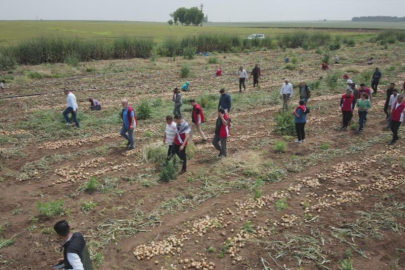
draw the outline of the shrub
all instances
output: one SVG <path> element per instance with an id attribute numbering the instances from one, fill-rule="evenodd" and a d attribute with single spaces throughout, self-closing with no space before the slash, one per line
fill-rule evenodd
<path id="1" fill-rule="evenodd" d="M 278 211 L 282 211 L 287 209 L 288 207 L 287 198 L 283 197 L 285 198 L 282 198 L 275 202 L 276 210 Z"/>
<path id="2" fill-rule="evenodd" d="M 167 151 L 168 153 L 167 147 L 163 145 L 151 144 L 150 145 L 146 145 L 143 149 L 142 154 L 143 159 L 145 162 L 162 164 L 166 159 L 167 157 Z"/>
<path id="3" fill-rule="evenodd" d="M 330 43 L 329 48 L 332 52 L 333 51 L 339 50 L 341 47 L 341 46 L 340 42 L 335 42 L 331 44 Z"/>
<path id="4" fill-rule="evenodd" d="M 322 144 L 320 147 L 322 150 L 328 150 L 329 148 L 329 144 L 325 142 L 323 143 Z"/>
<path id="5" fill-rule="evenodd" d="M 191 158 L 192 160 L 194 156 L 197 150 L 197 149 L 194 143 L 189 143 L 187 147 L 187 159 L 191 160 Z"/>
<path id="6" fill-rule="evenodd" d="M 48 203 L 44 203 L 40 201 L 37 204 L 37 208 L 41 216 L 50 217 L 62 214 L 63 212 L 63 210 L 64 200 L 60 200 L 58 201 L 52 201 Z"/>
<path id="7" fill-rule="evenodd" d="M 164 164 L 161 171 L 159 175 L 159 179 L 162 181 L 166 181 L 173 180 L 177 179 L 178 163 L 176 158 L 172 159 L 174 160 L 168 162 Z"/>
<path id="8" fill-rule="evenodd" d="M 329 53 L 325 53 L 323 56 L 322 61 L 324 63 L 329 64 L 330 56 L 330 54 Z"/>
<path id="9" fill-rule="evenodd" d="M 291 59 L 291 63 L 294 64 L 294 65 L 298 63 L 298 60 L 294 57 Z"/>
<path id="10" fill-rule="evenodd" d="M 264 184 L 263 180 L 261 178 L 257 178 L 253 188 L 254 194 L 254 199 L 256 200 L 262 197 L 262 187 Z"/>
<path id="11" fill-rule="evenodd" d="M 186 78 L 190 76 L 191 72 L 191 71 L 188 65 L 184 64 L 181 69 L 181 78 Z"/>
<path id="12" fill-rule="evenodd" d="M 100 189 L 100 184 L 95 177 L 90 177 L 89 181 L 86 182 L 82 188 L 82 190 L 90 193 L 94 192 Z"/>
<path id="13" fill-rule="evenodd" d="M 286 64 L 288 65 L 285 65 L 284 69 L 289 70 L 296 70 L 297 67 L 295 65 L 291 64 Z"/>
<path id="14" fill-rule="evenodd" d="M 338 82 L 342 76 L 341 72 L 337 71 L 338 72 L 328 72 L 326 79 L 325 79 L 327 86 L 333 89 L 337 87 L 338 86 Z"/>
<path id="15" fill-rule="evenodd" d="M 274 149 L 275 152 L 280 153 L 285 153 L 287 145 L 287 143 L 285 142 L 277 141 L 279 142 L 275 142 Z"/>
<path id="16" fill-rule="evenodd" d="M 357 130 L 359 128 L 359 124 L 357 123 L 355 123 L 351 125 L 350 128 L 352 130 Z"/>
<path id="17" fill-rule="evenodd" d="M 218 64 L 218 62 L 219 62 L 217 57 L 211 57 L 208 59 L 208 63 L 211 64 Z"/>
<path id="18" fill-rule="evenodd" d="M 184 59 L 190 59 L 188 60 L 194 59 L 196 53 L 196 49 L 192 47 L 186 47 L 188 48 L 184 48 L 183 53 Z"/>
<path id="19" fill-rule="evenodd" d="M 73 67 L 77 67 L 79 63 L 80 59 L 79 56 L 75 55 L 67 55 L 69 56 L 65 57 L 64 62 L 69 65 Z"/>
<path id="20" fill-rule="evenodd" d="M 159 107 L 163 105 L 163 102 L 162 97 L 161 99 L 160 97 L 152 101 L 152 107 Z"/>
<path id="21" fill-rule="evenodd" d="M 279 113 L 275 115 L 275 119 L 276 123 L 274 130 L 277 133 L 281 135 L 287 135 L 294 136 L 296 135 L 294 117 L 291 113 L 283 112 L 284 113 Z"/>
<path id="22" fill-rule="evenodd" d="M 27 75 L 28 78 L 33 79 L 41 79 L 46 76 L 44 76 L 44 75 L 38 72 L 28 72 Z"/>
<path id="23" fill-rule="evenodd" d="M 0 70 L 5 70 L 14 68 L 16 66 L 17 62 L 14 56 L 7 51 L 2 51 L 2 52 L 0 55 Z"/>
<path id="24" fill-rule="evenodd" d="M 95 207 L 98 205 L 92 201 L 88 201 L 90 202 L 84 202 L 82 205 L 81 209 L 83 213 L 86 213 L 90 211 Z"/>
<path id="25" fill-rule="evenodd" d="M 315 53 L 318 54 L 322 55 L 321 54 L 323 53 L 321 49 L 317 48 L 319 49 L 316 49 Z"/>
<path id="26" fill-rule="evenodd" d="M 183 49 L 181 45 L 181 41 L 174 39 L 170 38 L 170 39 L 165 40 L 160 47 L 159 46 L 157 51 L 159 55 L 164 56 L 170 57 L 174 57 L 183 53 Z"/>
<path id="27" fill-rule="evenodd" d="M 216 107 L 217 105 L 217 96 L 212 94 L 204 94 L 202 95 L 201 95 L 198 101 L 201 106 L 201 107 L 206 108 L 206 109 L 211 108 L 211 109 Z"/>
<path id="28" fill-rule="evenodd" d="M 145 120 L 150 118 L 152 113 L 152 109 L 147 100 L 141 100 L 138 106 L 137 105 L 137 109 L 136 114 L 137 112 L 137 118 L 141 120 Z"/>

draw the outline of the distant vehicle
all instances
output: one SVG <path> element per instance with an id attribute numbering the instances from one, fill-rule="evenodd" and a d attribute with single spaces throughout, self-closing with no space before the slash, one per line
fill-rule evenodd
<path id="1" fill-rule="evenodd" d="M 247 39 L 251 40 L 256 39 L 264 39 L 265 37 L 265 35 L 263 34 L 251 34 L 253 35 L 249 35 Z"/>

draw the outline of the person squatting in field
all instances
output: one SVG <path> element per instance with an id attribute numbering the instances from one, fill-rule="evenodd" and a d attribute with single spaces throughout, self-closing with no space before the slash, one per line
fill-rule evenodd
<path id="1" fill-rule="evenodd" d="M 367 117 L 368 111 L 371 107 L 371 102 L 368 95 L 366 93 L 362 93 L 360 99 L 358 99 L 356 104 L 358 108 L 359 122 L 359 126 L 358 133 L 361 134 L 359 133 L 363 132 L 364 125 L 367 120 Z"/>
<path id="2" fill-rule="evenodd" d="M 78 105 L 77 103 L 76 96 L 68 90 L 64 90 L 64 93 L 67 97 L 67 108 L 63 111 L 63 115 L 66 121 L 66 125 L 72 125 L 72 121 L 68 115 L 71 114 L 72 114 L 72 118 L 78 128 L 80 127 L 79 121 L 77 118 Z"/>
<path id="3" fill-rule="evenodd" d="M 398 131 L 404 119 L 405 109 L 405 104 L 403 96 L 399 95 L 397 99 L 397 101 L 393 106 L 391 114 L 392 121 L 391 124 L 391 130 L 393 134 L 393 137 L 391 142 L 390 145 L 394 145 L 399 138 L 398 135 Z"/>
<path id="4" fill-rule="evenodd" d="M 219 151 L 219 155 L 218 156 L 219 158 L 226 157 L 227 155 L 227 138 L 230 136 L 231 120 L 229 116 L 223 108 L 219 108 L 218 111 L 218 117 L 216 123 L 215 131 L 213 140 L 212 141 L 213 146 Z"/>
<path id="5" fill-rule="evenodd" d="M 295 118 L 295 124 L 297 136 L 297 140 L 294 141 L 297 143 L 304 143 L 305 137 L 305 125 L 307 121 L 306 119 L 307 111 L 308 110 L 303 99 L 299 101 L 299 106 L 297 107 L 293 113 L 293 114 Z"/>
<path id="6" fill-rule="evenodd" d="M 202 125 L 205 121 L 205 118 L 202 107 L 193 99 L 192 98 L 189 102 L 193 107 L 191 116 L 192 120 L 192 131 L 190 137 L 192 138 L 195 132 L 195 130 L 197 130 L 202 138 L 202 142 L 206 142 L 207 140 L 205 135 L 202 129 Z"/>
<path id="7" fill-rule="evenodd" d="M 181 94 L 178 88 L 175 88 L 173 91 L 173 96 L 172 101 L 174 102 L 174 106 L 173 115 L 178 115 L 182 116 L 181 112 L 182 100 Z"/>
<path id="8" fill-rule="evenodd" d="M 125 138 L 128 142 L 127 144 L 128 150 L 130 150 L 134 149 L 135 142 L 134 141 L 134 131 L 136 127 L 138 124 L 136 113 L 133 108 L 129 106 L 128 102 L 125 98 L 121 103 L 123 108 L 121 114 L 121 118 L 123 122 L 123 124 L 121 130 L 120 135 Z"/>
<path id="9" fill-rule="evenodd" d="M 90 107 L 91 111 L 97 110 L 101 110 L 101 103 L 97 100 L 90 97 L 88 100 L 90 103 Z"/>
<path id="10" fill-rule="evenodd" d="M 289 84 L 289 79 L 285 79 L 285 83 L 283 83 L 283 84 L 280 91 L 280 95 L 283 100 L 283 111 L 287 111 L 288 109 L 288 103 L 291 98 L 292 98 L 293 94 L 293 86 L 290 82 Z"/>
<path id="11" fill-rule="evenodd" d="M 177 126 L 175 122 L 173 121 L 173 117 L 169 115 L 166 118 L 166 128 L 163 140 L 163 143 L 168 145 L 168 152 L 167 156 L 169 157 L 173 150 L 173 146 L 175 135 L 176 137 L 177 130 Z"/>
<path id="12" fill-rule="evenodd" d="M 177 125 L 176 132 L 174 139 L 174 143 L 170 154 L 167 159 L 167 161 L 171 161 L 169 160 L 175 155 L 177 155 L 183 162 L 182 168 L 179 174 L 183 174 L 187 172 L 187 157 L 186 150 L 190 137 L 191 129 L 189 125 L 181 116 L 177 115 L 174 118 L 174 119 Z"/>
<path id="13" fill-rule="evenodd" d="M 356 100 L 351 90 L 347 90 L 347 94 L 342 95 L 340 103 L 343 119 L 343 124 L 341 128 L 343 130 L 347 130 L 347 128 L 353 116 L 353 112 L 356 102 Z"/>
<path id="14" fill-rule="evenodd" d="M 259 79 L 261 75 L 261 70 L 258 64 L 256 64 L 251 73 L 251 74 L 253 77 L 253 87 L 257 86 L 258 88 L 259 86 Z"/>
<path id="15" fill-rule="evenodd" d="M 246 86 L 245 84 L 246 80 L 248 77 L 247 73 L 245 69 L 242 68 L 244 67 L 240 67 L 238 71 L 239 79 L 239 91 L 242 92 L 242 87 L 243 85 L 243 89 L 246 90 Z"/>
<path id="16" fill-rule="evenodd" d="M 181 91 L 188 92 L 190 91 L 190 82 L 187 81 L 182 87 L 181 89 L 183 90 Z"/>
<path id="17" fill-rule="evenodd" d="M 226 114 L 230 113 L 232 105 L 232 103 L 231 96 L 227 93 L 226 93 L 225 89 L 221 89 L 220 92 L 221 95 L 219 101 L 218 108 L 220 108 L 224 109 Z"/>
<path id="18" fill-rule="evenodd" d="M 78 232 L 72 233 L 69 225 L 67 221 L 61 220 L 54 225 L 54 229 L 63 243 L 60 251 L 64 250 L 63 251 L 63 258 L 60 258 L 53 269 L 78 270 L 93 270 L 92 263 L 90 257 L 90 253 L 87 247 L 86 242 L 82 234 Z"/>

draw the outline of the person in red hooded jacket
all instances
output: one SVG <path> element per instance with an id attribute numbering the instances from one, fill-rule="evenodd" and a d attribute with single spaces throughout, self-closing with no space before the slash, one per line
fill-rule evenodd
<path id="1" fill-rule="evenodd" d="M 397 98 L 397 101 L 392 108 L 391 119 L 392 119 L 391 126 L 391 130 L 393 133 L 393 138 L 390 144 L 390 145 L 394 145 L 399 138 L 398 135 L 398 131 L 404 119 L 405 111 L 405 104 L 403 96 L 399 95 Z"/>
<path id="2" fill-rule="evenodd" d="M 227 156 L 227 139 L 230 135 L 230 132 L 231 120 L 229 116 L 225 111 L 224 109 L 220 108 L 218 110 L 218 117 L 216 123 L 215 133 L 214 136 L 212 143 L 215 148 L 220 152 L 218 157 L 222 158 Z M 221 142 L 221 145 L 219 145 L 219 142 Z"/>
<path id="3" fill-rule="evenodd" d="M 352 90 L 347 90 L 347 93 L 342 96 L 340 104 L 342 112 L 343 120 L 342 130 L 347 130 L 347 127 L 353 116 L 353 111 L 356 103 L 356 99 L 354 95 L 352 94 Z"/>
<path id="4" fill-rule="evenodd" d="M 191 118 L 192 116 L 192 132 L 190 136 L 192 138 L 195 131 L 196 130 L 198 131 L 202 138 L 202 141 L 205 142 L 207 141 L 206 137 L 204 133 L 201 128 L 202 124 L 205 122 L 205 118 L 202 107 L 193 99 L 190 99 L 190 103 L 193 107 L 192 113 Z"/>

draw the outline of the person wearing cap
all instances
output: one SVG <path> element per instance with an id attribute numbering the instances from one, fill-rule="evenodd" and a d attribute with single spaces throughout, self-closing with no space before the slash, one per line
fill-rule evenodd
<path id="1" fill-rule="evenodd" d="M 398 95 L 398 91 L 395 89 L 393 89 L 392 92 L 392 94 L 389 101 L 388 108 L 389 116 L 387 129 L 389 129 L 391 128 L 392 120 L 391 112 L 395 103 L 397 102 Z"/>
<path id="2" fill-rule="evenodd" d="M 62 242 L 61 251 L 63 251 L 63 258 L 60 258 L 56 263 L 54 269 L 77 270 L 93 270 L 92 263 L 90 257 L 90 253 L 86 245 L 86 241 L 81 233 L 77 232 L 73 233 L 67 221 L 61 220 L 54 225 L 54 229 L 57 234 Z"/>
<path id="3" fill-rule="evenodd" d="M 64 93 L 67 97 L 67 108 L 63 111 L 63 115 L 66 121 L 66 125 L 72 126 L 72 121 L 69 117 L 68 115 L 71 114 L 72 116 L 72 118 L 75 123 L 77 128 L 81 127 L 80 126 L 78 118 L 77 120 L 77 116 L 78 106 L 76 96 L 68 90 L 64 90 Z"/>
<path id="4" fill-rule="evenodd" d="M 373 94 L 376 94 L 378 89 L 379 82 L 382 76 L 382 74 L 379 69 L 380 68 L 376 68 L 374 73 L 373 74 L 372 78 L 371 87 L 373 90 Z"/>
<path id="5" fill-rule="evenodd" d="M 218 111 L 218 117 L 216 123 L 215 131 L 213 140 L 212 141 L 213 146 L 219 151 L 219 155 L 218 156 L 219 158 L 226 157 L 227 155 L 227 138 L 230 136 L 231 120 L 229 116 L 223 108 L 219 108 Z M 221 144 L 218 143 L 220 142 Z"/>
<path id="6" fill-rule="evenodd" d="M 393 138 L 390 144 L 394 145 L 399 138 L 398 135 L 398 130 L 404 119 L 405 111 L 405 104 L 403 96 L 399 95 L 397 99 L 397 101 L 393 106 L 391 114 L 392 119 L 391 126 L 391 130 L 393 134 Z"/>
<path id="7" fill-rule="evenodd" d="M 196 103 L 197 102 L 193 99 L 192 98 L 189 102 L 193 107 L 191 116 L 192 118 L 192 131 L 190 137 L 191 140 L 196 129 L 198 131 L 202 138 L 202 142 L 206 142 L 207 140 L 205 135 L 201 128 L 203 123 L 205 122 L 205 118 L 204 115 L 203 110 L 200 104 Z"/>
<path id="8" fill-rule="evenodd" d="M 239 91 L 242 92 L 242 87 L 243 85 L 243 89 L 246 90 L 246 86 L 245 84 L 246 80 L 248 77 L 247 73 L 245 69 L 242 68 L 244 67 L 240 67 L 238 71 L 239 79 Z"/>
<path id="9" fill-rule="evenodd" d="M 183 90 L 181 91 L 188 92 L 190 91 L 190 82 L 187 81 L 182 87 L 181 89 Z"/>
<path id="10" fill-rule="evenodd" d="M 258 64 L 257 63 L 252 71 L 251 75 L 253 76 L 253 87 L 255 87 L 257 85 L 259 88 L 259 79 L 261 75 L 261 70 Z"/>
<path id="11" fill-rule="evenodd" d="M 351 90 L 347 90 L 347 93 L 341 96 L 340 106 L 342 111 L 343 121 L 342 130 L 347 130 L 347 128 L 353 116 L 353 112 L 355 105 L 356 104 L 354 95 L 352 95 L 352 91 Z"/>
<path id="12" fill-rule="evenodd" d="M 347 81 L 347 90 L 350 90 L 352 88 L 353 80 L 349 79 Z"/>
<path id="13" fill-rule="evenodd" d="M 283 111 L 287 111 L 288 109 L 288 101 L 292 98 L 293 94 L 293 85 L 290 83 L 288 78 L 286 78 L 285 81 L 282 86 L 280 92 L 280 96 L 282 97 L 283 101 Z"/>
<path id="14" fill-rule="evenodd" d="M 230 113 L 232 104 L 231 96 L 227 93 L 226 93 L 225 89 L 221 89 L 220 92 L 221 95 L 219 100 L 218 109 L 220 108 L 224 109 L 226 114 Z"/>
<path id="15" fill-rule="evenodd" d="M 300 84 L 299 89 L 300 100 L 302 100 L 304 101 L 304 105 L 306 106 L 309 98 L 310 98 L 311 93 L 310 88 L 303 80 Z"/>
<path id="16" fill-rule="evenodd" d="M 101 103 L 97 100 L 90 97 L 88 100 L 90 103 L 90 107 L 91 111 L 97 110 L 101 110 Z"/>
<path id="17" fill-rule="evenodd" d="M 173 115 L 182 115 L 181 113 L 182 99 L 181 94 L 178 88 L 177 87 L 173 90 L 173 94 L 172 101 L 174 102 L 174 106 Z"/>
<path id="18" fill-rule="evenodd" d="M 364 132 L 363 131 L 364 125 L 366 121 L 367 117 L 368 111 L 371 107 L 371 103 L 369 99 L 369 97 L 366 93 L 362 93 L 360 99 L 358 99 L 356 104 L 358 108 L 359 122 L 359 128 L 358 133 Z"/>
<path id="19" fill-rule="evenodd" d="M 390 112 L 389 107 L 390 99 L 392 95 L 395 88 L 395 84 L 393 81 L 390 85 L 390 86 L 386 91 L 386 99 L 384 107 L 384 112 L 386 115 L 386 120 L 389 120 Z"/>

